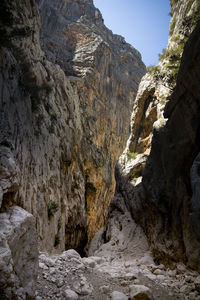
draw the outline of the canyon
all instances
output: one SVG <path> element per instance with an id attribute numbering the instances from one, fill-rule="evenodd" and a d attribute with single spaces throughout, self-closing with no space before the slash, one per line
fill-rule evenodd
<path id="1" fill-rule="evenodd" d="M 199 105 L 200 89 L 199 84 L 200 50 L 200 6 L 198 0 L 171 0 L 171 17 L 168 46 L 160 56 L 159 64 L 146 69 L 139 52 L 125 41 L 123 37 L 113 34 L 105 25 L 100 11 L 94 7 L 92 0 L 20 0 L 8 1 L 2 0 L 0 6 L 0 92 L 0 250 L 0 299 L 114 299 L 200 299 L 200 283 L 199 269 L 200 251 L 199 154 Z"/>

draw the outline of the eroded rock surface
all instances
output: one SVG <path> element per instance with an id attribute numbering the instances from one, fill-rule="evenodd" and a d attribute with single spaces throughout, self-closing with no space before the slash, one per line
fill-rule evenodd
<path id="1" fill-rule="evenodd" d="M 41 34 L 41 38 L 42 48 L 50 61 L 59 64 L 76 90 L 79 96 L 81 119 L 83 133 L 80 137 L 81 145 L 79 149 L 82 157 L 80 162 L 84 170 L 84 175 L 82 171 L 77 169 L 77 176 L 86 178 L 86 191 L 82 190 L 86 200 L 88 223 L 88 234 L 90 239 L 94 234 L 104 223 L 107 213 L 110 201 L 113 196 L 115 187 L 114 171 L 114 167 L 118 158 L 122 151 L 122 145 L 125 145 L 128 135 L 130 115 L 140 79 L 145 71 L 139 52 L 130 45 L 126 43 L 123 37 L 115 35 L 105 27 L 100 11 L 94 7 L 92 1 L 60 1 L 51 0 L 47 1 L 39 1 L 39 7 L 42 21 Z M 70 201 L 77 195 L 72 193 Z M 76 185 L 76 177 L 74 176 L 74 185 Z M 80 192 L 80 186 L 78 183 L 78 188 Z"/>
<path id="2" fill-rule="evenodd" d="M 110 201 L 115 189 L 114 168 L 117 159 L 125 144 L 128 134 L 128 121 L 139 81 L 145 70 L 140 54 L 121 37 L 115 36 L 104 26 L 100 12 L 93 5 L 93 1 L 38 1 L 42 18 L 42 27 L 38 9 L 35 0 L 11 1 L 2 0 L 0 5 L 1 23 L 1 31 L 0 66 L 1 70 L 0 85 L 1 95 L 0 104 L 1 108 L 0 127 L 0 196 L 1 210 L 16 204 L 35 215 L 39 244 L 41 249 L 51 252 L 72 248 L 82 251 L 87 242 L 104 223 L 106 218 Z M 38 38 L 40 28 L 42 39 Z M 41 41 L 44 52 L 40 48 Z"/>
<path id="3" fill-rule="evenodd" d="M 193 300 L 200 299 L 199 288 L 199 274 L 186 268 L 186 266 L 182 264 L 175 265 L 173 271 L 161 264 L 154 264 L 147 240 L 143 231 L 139 226 L 135 224 L 127 210 L 123 200 L 116 199 L 115 208 L 112 213 L 109 225 L 109 236 L 105 237 L 104 229 L 100 230 L 93 239 L 89 250 L 90 256 L 83 258 L 75 251 L 71 249 L 59 255 L 49 256 L 45 253 L 41 253 L 40 258 L 40 267 L 37 288 L 37 300 L 48 299 L 81 299 L 110 300 L 143 299 L 158 300 L 156 299 L 169 300 L 178 299 Z M 70 294 L 72 298 L 68 298 Z"/>
<path id="4" fill-rule="evenodd" d="M 134 107 L 131 124 L 132 131 L 125 151 L 119 162 L 117 173 L 118 182 L 117 190 L 123 197 L 136 222 L 142 225 L 151 245 L 154 255 L 158 261 L 170 265 L 175 261 L 183 261 L 193 268 L 199 269 L 200 248 L 198 231 L 200 222 L 199 215 L 198 179 L 199 127 L 199 70 L 199 25 L 198 21 L 200 14 L 199 1 L 171 1 L 172 7 L 172 16 L 168 46 L 161 56 L 159 65 L 151 69 L 149 73 L 142 79 Z"/>
<path id="5" fill-rule="evenodd" d="M 33 216 L 21 208 L 16 206 L 9 208 L 4 212 L 0 214 L 0 299 L 34 299 L 38 267 L 38 259 L 37 236 L 35 226 L 35 220 Z"/>

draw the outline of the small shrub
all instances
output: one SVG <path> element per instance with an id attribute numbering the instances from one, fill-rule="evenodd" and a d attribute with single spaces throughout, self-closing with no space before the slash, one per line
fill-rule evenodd
<path id="1" fill-rule="evenodd" d="M 170 25 L 169 34 L 172 35 L 174 31 L 174 30 L 177 20 L 175 16 L 171 21 Z"/>
<path id="2" fill-rule="evenodd" d="M 159 67 L 158 66 L 150 65 L 147 67 L 147 72 L 151 75 L 153 75 L 157 72 L 159 71 Z"/>
<path id="3" fill-rule="evenodd" d="M 126 153 L 128 160 L 133 159 L 135 159 L 138 154 L 137 152 L 128 152 Z"/>
<path id="4" fill-rule="evenodd" d="M 54 201 L 50 201 L 48 204 L 48 219 L 50 220 L 53 215 L 57 212 L 58 208 L 58 204 Z"/>
<path id="5" fill-rule="evenodd" d="M 177 35 L 173 37 L 172 40 L 173 42 L 177 42 L 180 41 L 180 35 Z"/>
<path id="6" fill-rule="evenodd" d="M 191 8 L 193 3 L 194 3 L 194 0 L 189 0 L 187 6 L 186 10 L 186 14 L 188 14 Z"/>

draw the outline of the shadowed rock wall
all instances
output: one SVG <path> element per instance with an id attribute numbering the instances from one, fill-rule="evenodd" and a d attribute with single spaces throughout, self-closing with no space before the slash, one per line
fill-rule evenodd
<path id="1" fill-rule="evenodd" d="M 170 33 L 168 46 L 161 56 L 159 65 L 151 70 L 142 80 L 134 107 L 131 125 L 131 134 L 125 151 L 120 160 L 119 170 L 117 174 L 118 180 L 117 191 L 122 193 L 135 220 L 141 224 L 149 239 L 156 260 L 171 264 L 175 261 L 183 261 L 195 269 L 199 269 L 200 245 L 198 229 L 200 224 L 199 213 L 198 179 L 199 153 L 199 82 L 199 41 L 199 23 L 195 26 L 200 16 L 200 7 L 198 1 L 172 1 L 172 19 L 170 25 Z"/>

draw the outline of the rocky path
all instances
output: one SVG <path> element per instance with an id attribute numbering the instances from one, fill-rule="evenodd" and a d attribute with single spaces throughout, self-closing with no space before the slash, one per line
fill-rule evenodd
<path id="1" fill-rule="evenodd" d="M 140 227 L 135 224 L 124 206 L 122 207 L 123 202 L 119 199 L 119 204 L 110 216 L 109 224 L 107 230 L 107 243 L 103 242 L 102 235 L 103 230 L 97 233 L 91 244 L 89 251 L 89 257 L 81 258 L 79 254 L 73 249 L 64 252 L 60 255 L 49 256 L 41 252 L 40 259 L 40 264 L 37 288 L 37 296 L 36 300 L 60 299 L 67 300 L 86 299 L 105 300 L 109 299 L 116 300 L 140 299 L 183 300 L 200 300 L 200 277 L 198 273 L 187 269 L 183 264 L 177 264 L 174 270 L 166 269 L 164 265 L 156 265 L 153 261 L 146 238 Z"/>
<path id="2" fill-rule="evenodd" d="M 83 299 L 89 299 L 102 300 L 111 299 L 115 300 L 132 299 L 160 299 L 164 300 L 183 299 L 200 299 L 198 292 L 200 285 L 198 274 L 194 272 L 185 269 L 184 265 L 178 265 L 176 270 L 166 270 L 163 265 L 157 266 L 153 264 L 147 265 L 136 265 L 129 262 L 123 262 L 118 260 L 112 261 L 108 258 L 98 257 L 94 256 L 86 258 L 81 258 L 75 250 L 68 250 L 61 255 L 50 257 L 42 253 L 40 256 L 40 268 L 37 289 L 37 300 L 46 299 L 64 299 L 68 300 Z M 139 294 L 143 294 L 143 298 L 139 298 Z"/>

